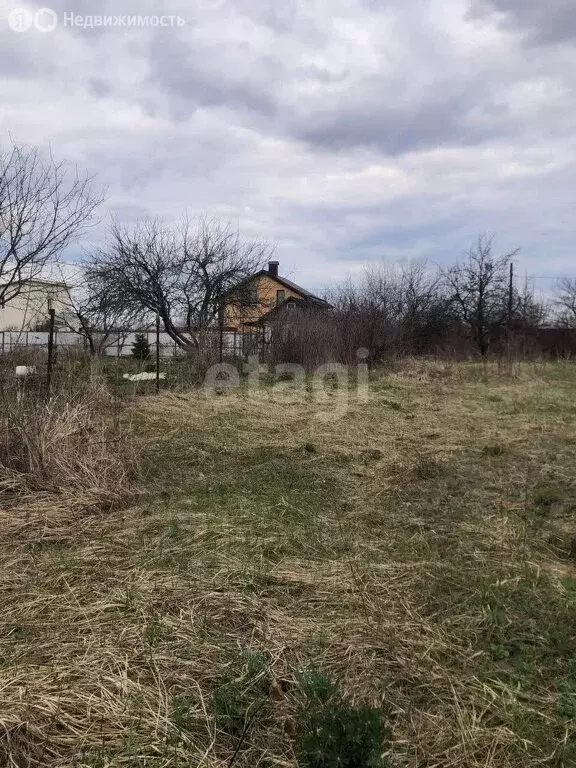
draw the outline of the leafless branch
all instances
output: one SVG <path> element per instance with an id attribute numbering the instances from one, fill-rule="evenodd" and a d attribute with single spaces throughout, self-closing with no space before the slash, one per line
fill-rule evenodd
<path id="1" fill-rule="evenodd" d="M 557 321 L 559 325 L 569 327 L 576 327 L 576 279 L 572 278 L 560 278 L 556 285 L 556 297 L 555 304 Z"/>
<path id="2" fill-rule="evenodd" d="M 73 240 L 85 231 L 102 199 L 102 195 L 95 191 L 92 180 L 88 177 L 80 175 L 66 164 L 41 155 L 38 149 L 15 144 L 5 152 L 0 151 L 0 304 L 12 300 L 32 281 L 42 276 L 45 269 Z"/>
<path id="3" fill-rule="evenodd" d="M 147 220 L 131 228 L 113 225 L 108 248 L 99 253 L 86 275 L 120 306 L 159 315 L 166 331 L 177 345 L 184 349 L 197 349 L 202 331 L 215 324 L 225 295 L 243 280 L 260 268 L 270 253 L 270 247 L 265 243 L 243 240 L 231 226 L 204 218 L 194 225 L 187 219 L 178 227 L 166 225 L 157 220 Z"/>
<path id="4" fill-rule="evenodd" d="M 84 339 L 92 357 L 101 357 L 109 347 L 124 342 L 129 333 L 142 325 L 145 320 L 145 313 L 136 307 L 126 306 L 124 302 L 119 302 L 116 292 L 110 293 L 105 290 L 106 286 L 91 280 L 90 277 L 93 261 L 90 255 L 78 268 L 75 278 L 67 281 L 65 308 L 60 319 L 70 330 L 78 334 Z"/>

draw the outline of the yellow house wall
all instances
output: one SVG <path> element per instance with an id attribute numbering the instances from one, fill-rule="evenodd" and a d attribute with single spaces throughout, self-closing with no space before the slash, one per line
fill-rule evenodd
<path id="1" fill-rule="evenodd" d="M 226 305 L 224 315 L 224 326 L 241 330 L 243 325 L 248 322 L 252 322 L 257 320 L 276 306 L 277 296 L 277 291 L 282 289 L 285 293 L 284 298 L 286 299 L 291 297 L 300 298 L 301 294 L 286 287 L 281 283 L 273 278 L 268 276 L 260 276 L 252 279 L 257 281 L 257 303 L 253 306 L 243 306 L 238 302 L 231 302 Z"/>

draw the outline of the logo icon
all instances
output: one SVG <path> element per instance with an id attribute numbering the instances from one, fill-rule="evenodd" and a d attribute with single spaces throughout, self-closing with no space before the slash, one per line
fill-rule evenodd
<path id="1" fill-rule="evenodd" d="M 34 15 L 34 25 L 39 32 L 50 32 L 54 30 L 58 24 L 58 20 L 56 12 L 49 8 L 40 8 Z"/>
<path id="2" fill-rule="evenodd" d="M 13 8 L 8 15 L 8 26 L 14 31 L 19 33 L 28 31 L 31 27 L 34 21 L 33 14 L 23 8 Z"/>
<path id="3" fill-rule="evenodd" d="M 19 33 L 28 31 L 33 27 L 40 32 L 44 33 L 53 31 L 56 27 L 58 23 L 58 18 L 56 12 L 50 8 L 40 8 L 37 12 L 33 13 L 24 8 L 13 8 L 8 15 L 8 26 L 14 31 Z"/>

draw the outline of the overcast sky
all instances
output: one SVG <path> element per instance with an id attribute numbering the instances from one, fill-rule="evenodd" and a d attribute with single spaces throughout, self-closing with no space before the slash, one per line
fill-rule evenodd
<path id="1" fill-rule="evenodd" d="M 575 274 L 576 110 L 576 1 L 570 0 L 176 0 L 169 2 L 85 0 L 45 0 L 59 17 L 54 31 L 12 31 L 7 19 L 16 6 L 33 12 L 46 5 L 0 1 L 0 138 L 51 146 L 53 153 L 90 169 L 108 188 L 107 209 L 124 222 L 148 215 L 175 217 L 204 211 L 239 223 L 243 234 L 275 240 L 282 273 L 314 288 L 357 270 L 368 261 L 426 257 L 441 264 L 456 259 L 479 232 L 495 233 L 500 250 L 521 246 L 518 270 L 540 275 Z M 148 28 L 87 28 L 63 26 L 67 10 L 77 15 L 170 14 L 185 20 L 185 25 Z"/>

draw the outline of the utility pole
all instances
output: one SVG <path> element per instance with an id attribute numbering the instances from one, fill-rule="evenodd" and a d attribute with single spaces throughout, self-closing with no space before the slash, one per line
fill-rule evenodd
<path id="1" fill-rule="evenodd" d="M 160 317 L 157 313 L 156 318 L 156 393 L 158 394 L 160 391 Z"/>
<path id="2" fill-rule="evenodd" d="M 513 311 L 513 300 L 514 278 L 514 265 L 512 261 L 510 263 L 509 290 L 508 295 L 508 331 L 510 335 L 512 329 Z"/>
<path id="3" fill-rule="evenodd" d="M 52 377 L 54 362 L 54 355 L 55 323 L 55 309 L 50 306 L 49 311 L 49 325 L 48 348 L 48 355 L 46 379 L 46 396 L 48 400 L 50 399 L 52 382 Z"/>
<path id="4" fill-rule="evenodd" d="M 514 280 L 514 264 L 510 260 L 509 286 L 508 293 L 507 331 L 506 334 L 506 340 L 507 354 L 509 357 L 510 362 L 512 358 L 512 339 L 513 317 L 513 302 Z"/>

